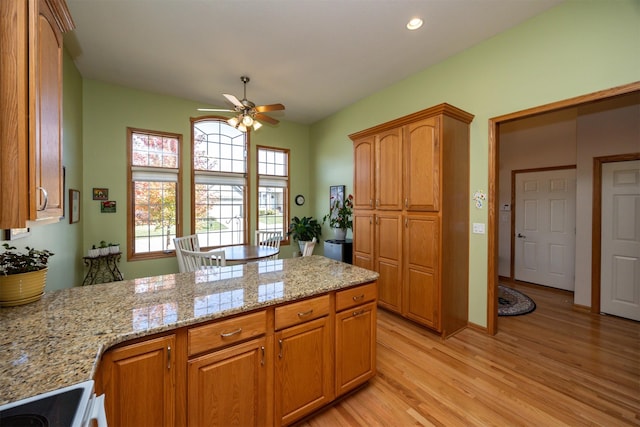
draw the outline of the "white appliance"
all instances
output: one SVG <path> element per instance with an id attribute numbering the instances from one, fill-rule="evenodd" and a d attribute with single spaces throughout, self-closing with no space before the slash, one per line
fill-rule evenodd
<path id="1" fill-rule="evenodd" d="M 86 427 L 90 425 L 91 420 L 96 420 L 98 427 L 107 427 L 104 403 L 104 395 L 96 396 L 94 392 L 94 381 L 90 380 L 84 382 L 24 399 L 0 406 L 0 426 L 5 427 L 30 425 L 28 426 L 36 426 Z"/>

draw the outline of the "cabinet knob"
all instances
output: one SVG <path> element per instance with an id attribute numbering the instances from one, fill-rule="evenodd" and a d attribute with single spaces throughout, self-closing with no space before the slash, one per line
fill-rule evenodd
<path id="1" fill-rule="evenodd" d="M 405 198 L 405 208 L 408 208 L 408 198 Z"/>

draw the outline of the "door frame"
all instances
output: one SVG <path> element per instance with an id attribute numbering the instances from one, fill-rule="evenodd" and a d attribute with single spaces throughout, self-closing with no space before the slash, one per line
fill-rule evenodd
<path id="1" fill-rule="evenodd" d="M 489 174 L 488 191 L 488 223 L 487 230 L 488 234 L 487 303 L 487 333 L 493 335 L 497 334 L 497 319 L 498 255 L 498 221 L 499 215 L 497 199 L 498 194 L 499 158 L 499 126 L 507 122 L 563 109 L 582 105 L 635 92 L 640 90 L 640 81 L 607 89 L 576 97 L 495 117 L 489 119 L 489 138 L 488 143 L 489 147 L 489 159 L 488 170 Z"/>
<path id="2" fill-rule="evenodd" d="M 627 154 L 597 157 L 593 158 L 593 208 L 592 212 L 593 224 L 592 240 L 591 291 L 591 313 L 600 313 L 601 305 L 601 255 L 602 251 L 601 244 L 602 208 L 602 167 L 603 163 L 611 163 L 616 162 L 640 160 L 640 152 Z"/>
<path id="3" fill-rule="evenodd" d="M 515 262 L 515 239 L 514 237 L 515 233 L 516 211 L 517 207 L 516 200 L 516 175 L 522 173 L 543 172 L 561 170 L 577 169 L 577 165 L 568 165 L 545 167 L 526 169 L 511 170 L 511 211 L 510 244 L 511 248 L 510 253 L 510 274 L 509 279 L 513 281 L 515 280 L 515 272 L 514 268 Z M 575 254 L 575 247 L 574 252 Z"/>

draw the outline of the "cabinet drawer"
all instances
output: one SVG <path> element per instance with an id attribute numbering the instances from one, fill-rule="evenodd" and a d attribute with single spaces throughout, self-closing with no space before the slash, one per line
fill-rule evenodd
<path id="1" fill-rule="evenodd" d="M 329 294 L 322 296 L 275 308 L 275 329 L 278 330 L 293 325 L 301 323 L 327 315 L 329 312 L 330 305 Z"/>
<path id="2" fill-rule="evenodd" d="M 340 311 L 357 305 L 375 300 L 377 296 L 377 283 L 372 283 L 337 292 L 336 295 L 336 311 Z"/>
<path id="3" fill-rule="evenodd" d="M 218 348 L 264 334 L 266 333 L 267 325 L 267 318 L 266 311 L 262 311 L 255 313 L 246 315 L 210 324 L 189 329 L 188 334 L 188 355 L 191 356 L 200 353 Z"/>

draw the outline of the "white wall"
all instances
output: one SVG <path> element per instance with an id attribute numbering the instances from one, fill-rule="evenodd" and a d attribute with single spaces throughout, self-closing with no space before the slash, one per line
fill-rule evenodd
<path id="1" fill-rule="evenodd" d="M 500 154 L 499 199 L 500 206 L 511 203 L 511 171 L 515 170 L 576 164 L 577 168 L 576 225 L 576 269 L 574 303 L 583 306 L 591 306 L 591 281 L 593 166 L 593 157 L 640 152 L 640 93 L 622 97 L 506 123 L 500 127 Z M 501 211 L 499 221 L 499 275 L 510 277 L 511 245 L 510 233 L 511 227 L 510 212 Z"/>
<path id="2" fill-rule="evenodd" d="M 636 93 L 619 99 L 591 104 L 578 108 L 577 129 L 578 148 L 577 159 L 577 207 L 576 214 L 576 284 L 574 298 L 574 304 L 591 307 L 591 254 L 592 242 L 593 158 L 597 157 L 636 152 L 640 152 L 640 94 Z"/>

